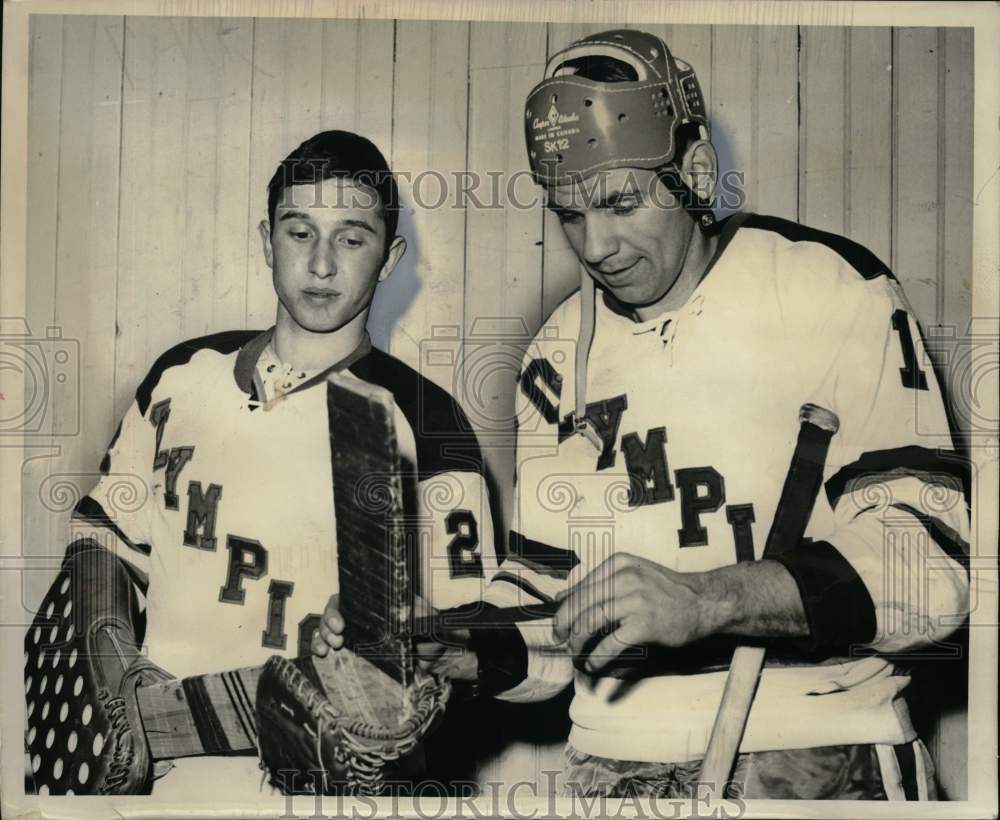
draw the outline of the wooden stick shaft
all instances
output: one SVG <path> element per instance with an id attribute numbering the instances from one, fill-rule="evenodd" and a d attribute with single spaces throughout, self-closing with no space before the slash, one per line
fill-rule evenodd
<path id="1" fill-rule="evenodd" d="M 806 530 L 822 480 L 830 440 L 839 427 L 839 420 L 831 411 L 812 405 L 803 405 L 800 411 L 800 430 L 762 557 L 768 558 L 797 548 Z M 740 745 L 763 665 L 765 652 L 764 648 L 740 646 L 735 651 L 700 773 L 699 781 L 708 788 L 710 797 L 722 798 Z"/>
<path id="2" fill-rule="evenodd" d="M 701 770 L 700 781 L 708 787 L 711 796 L 722 797 L 745 727 L 765 658 L 765 650 L 761 647 L 738 646 L 735 650 Z"/>

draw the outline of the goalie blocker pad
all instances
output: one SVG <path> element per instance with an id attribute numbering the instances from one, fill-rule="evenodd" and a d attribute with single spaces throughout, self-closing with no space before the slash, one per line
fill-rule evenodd
<path id="1" fill-rule="evenodd" d="M 39 795 L 104 794 L 142 794 L 151 791 L 151 762 L 135 699 L 136 686 L 170 677 L 139 655 L 142 627 L 136 583 L 123 562 L 95 541 L 86 539 L 70 544 L 55 581 L 44 598 L 24 641 L 26 724 L 25 747 L 29 763 L 28 782 Z"/>

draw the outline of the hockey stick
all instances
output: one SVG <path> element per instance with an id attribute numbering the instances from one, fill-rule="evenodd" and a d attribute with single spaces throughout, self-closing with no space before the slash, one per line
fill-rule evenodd
<path id="1" fill-rule="evenodd" d="M 465 604 L 454 608 L 415 618 L 410 633 L 412 638 L 429 640 L 446 635 L 449 631 L 460 630 L 477 630 L 511 626 L 520 623 L 554 617 L 560 606 L 561 601 L 551 601 L 543 603 L 498 608 L 486 607 L 479 603 Z"/>
<path id="2" fill-rule="evenodd" d="M 411 619 L 413 596 L 411 581 L 415 556 L 409 554 L 404 523 L 412 514 L 416 501 L 414 482 L 401 467 L 391 394 L 381 388 L 335 374 L 328 376 L 328 408 L 332 433 L 331 448 L 341 612 L 350 625 L 345 642 L 403 685 L 412 680 L 414 662 L 412 643 L 419 638 L 434 638 L 452 630 L 504 626 L 554 615 L 559 602 L 508 608 L 488 608 L 476 603 Z M 256 692 L 262 666 L 206 674 L 139 687 L 137 703 L 153 760 L 220 754 L 248 754 L 257 751 Z"/>
<path id="3" fill-rule="evenodd" d="M 825 462 L 831 439 L 839 427 L 839 420 L 833 412 L 813 404 L 804 404 L 799 413 L 800 427 L 799 434 L 762 556 L 766 559 L 795 549 L 801 541 L 810 518 L 816 497 L 822 483 Z M 762 647 L 738 646 L 735 651 L 698 780 L 707 786 L 709 797 L 722 798 L 746 725 L 764 659 L 765 651 Z"/>
<path id="4" fill-rule="evenodd" d="M 213 754 L 252 753 L 258 748 L 254 705 L 258 680 L 262 666 L 194 676 L 141 687 L 137 691 L 138 703 L 152 759 L 156 760 Z M 503 608 L 483 608 L 477 605 L 465 606 L 417 618 L 406 636 L 412 640 L 423 639 L 432 640 L 453 630 L 504 627 L 520 622 L 554 616 L 559 604 L 551 603 Z"/>

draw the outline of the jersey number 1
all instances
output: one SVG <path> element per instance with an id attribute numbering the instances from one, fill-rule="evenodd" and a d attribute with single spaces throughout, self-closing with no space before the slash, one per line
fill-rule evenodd
<path id="1" fill-rule="evenodd" d="M 892 327 L 898 334 L 903 355 L 904 367 L 900 368 L 900 372 L 903 386 L 911 389 L 928 390 L 926 375 L 920 368 L 916 358 L 916 354 L 907 314 L 903 309 L 897 309 L 892 315 Z"/>

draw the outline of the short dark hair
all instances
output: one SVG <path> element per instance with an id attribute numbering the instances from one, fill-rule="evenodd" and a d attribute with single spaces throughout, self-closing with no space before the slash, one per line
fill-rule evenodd
<path id="1" fill-rule="evenodd" d="M 576 76 L 598 82 L 633 82 L 638 80 L 638 74 L 635 68 L 624 61 L 604 55 L 589 55 L 568 60 L 561 64 L 560 68 L 565 67 L 573 68 Z"/>
<path id="2" fill-rule="evenodd" d="M 399 198 L 397 183 L 383 155 L 371 141 L 355 133 L 337 130 L 320 132 L 303 142 L 280 163 L 268 184 L 268 218 L 273 232 L 276 209 L 287 187 L 302 184 L 317 184 L 330 178 L 344 178 L 373 189 L 380 199 L 382 216 L 386 229 L 386 247 L 395 237 L 398 224 Z"/>

